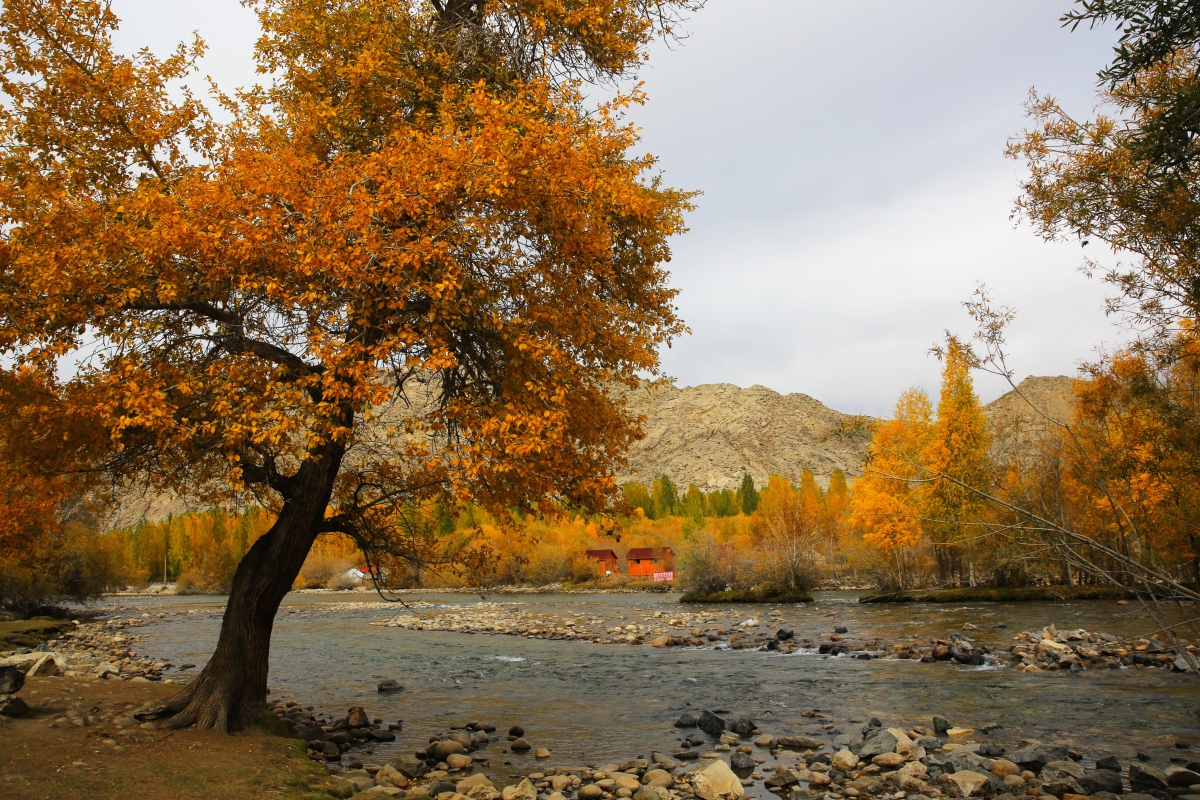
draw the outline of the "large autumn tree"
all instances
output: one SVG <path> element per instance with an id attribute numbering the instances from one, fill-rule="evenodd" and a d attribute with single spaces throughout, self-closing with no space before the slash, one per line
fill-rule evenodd
<path id="1" fill-rule="evenodd" d="M 605 388 L 658 370 L 657 348 L 680 331 L 665 270 L 670 236 L 681 231 L 687 196 L 659 185 L 650 158 L 629 155 L 637 137 L 619 113 L 637 94 L 588 104 L 583 81 L 619 82 L 637 69 L 653 36 L 664 35 L 695 0 L 249 0 L 263 29 L 254 54 L 267 85 L 216 97 L 220 119 L 184 87 L 204 49 L 199 40 L 161 59 L 144 50 L 127 57 L 112 48 L 118 20 L 102 0 L 7 0 L 0 16 L 0 137 L 0 348 L 18 367 L 67 374 L 54 400 L 87 414 L 106 432 L 104 453 L 74 466 L 214 500 L 249 491 L 278 515 L 237 568 L 215 652 L 200 676 L 157 712 L 171 724 L 239 730 L 264 709 L 272 619 L 318 534 L 337 531 L 384 551 L 397 530 L 398 509 L 431 494 L 475 500 L 494 510 L 531 506 L 547 496 L 595 509 L 615 492 L 610 475 L 639 427 Z"/>

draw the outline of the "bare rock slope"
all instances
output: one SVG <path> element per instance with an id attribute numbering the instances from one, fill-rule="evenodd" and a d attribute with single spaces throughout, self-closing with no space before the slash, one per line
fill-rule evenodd
<path id="1" fill-rule="evenodd" d="M 646 437 L 631 448 L 628 468 L 617 480 L 650 483 L 666 473 L 681 488 L 693 483 L 706 491 L 737 488 L 747 471 L 761 487 L 773 473 L 798 483 L 802 471 L 808 468 L 824 486 L 835 469 L 842 469 L 850 479 L 860 476 L 869 441 L 869 419 L 855 418 L 832 409 L 802 393 L 783 395 L 758 385 L 745 389 L 725 383 L 683 388 L 660 382 L 645 385 L 626 395 L 631 411 L 645 416 Z M 1074 408 L 1074 379 L 1063 376 L 1043 377 L 1031 376 L 1022 381 L 1017 388 L 983 407 L 993 434 L 993 453 L 1000 458 L 1018 450 L 1028 451 L 1055 426 L 1049 420 L 1068 421 Z M 854 436 L 840 434 L 845 427 L 855 431 Z"/>
<path id="2" fill-rule="evenodd" d="M 707 491 L 738 487 L 747 471 L 761 487 L 773 473 L 798 483 L 802 470 L 809 468 L 823 485 L 837 468 L 851 477 L 859 475 L 869 436 L 864 429 L 851 436 L 838 435 L 844 425 L 855 421 L 850 416 L 840 413 L 803 394 L 783 395 L 758 385 L 745 389 L 729 384 L 711 384 L 681 389 L 663 382 L 647 384 L 627 395 L 630 410 L 645 417 L 645 437 L 631 448 L 628 471 L 617 479 L 622 482 L 634 480 L 648 485 L 665 473 L 683 488 L 692 483 Z"/>
<path id="3" fill-rule="evenodd" d="M 1061 431 L 1060 424 L 1070 423 L 1075 407 L 1075 380 L 1066 376 L 1029 376 L 1019 383 L 1016 389 L 1005 394 L 983 407 L 991 430 L 993 458 L 1004 459 L 1016 455 L 1022 458 L 1034 456 L 1040 449 L 1040 444 L 1049 437 L 1057 437 Z"/>

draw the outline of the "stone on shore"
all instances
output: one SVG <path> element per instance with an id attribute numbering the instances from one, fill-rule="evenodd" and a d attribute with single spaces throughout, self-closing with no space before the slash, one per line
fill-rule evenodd
<path id="1" fill-rule="evenodd" d="M 0 668 L 0 695 L 8 695 L 15 694 L 20 691 L 24 684 L 25 676 L 21 670 L 14 666 L 4 666 Z"/>
<path id="2" fill-rule="evenodd" d="M 959 798 L 964 798 L 983 793 L 983 788 L 990 784 L 987 776 L 968 770 L 964 770 L 940 776 L 938 782 L 950 797 Z"/>
<path id="3" fill-rule="evenodd" d="M 375 780 L 378 785 L 403 788 L 408 787 L 410 781 L 394 767 L 390 765 L 383 765 L 375 775 Z"/>
<path id="4" fill-rule="evenodd" d="M 452 769 L 460 770 L 465 769 L 471 766 L 472 760 L 469 755 L 455 753 L 447 756 L 445 760 L 446 764 Z"/>
<path id="5" fill-rule="evenodd" d="M 588 784 L 581 787 L 578 791 L 578 797 L 582 800 L 598 800 L 603 797 L 604 791 L 598 786 L 594 784 Z"/>
<path id="6" fill-rule="evenodd" d="M 352 707 L 348 712 L 345 722 L 346 727 L 350 729 L 365 728 L 369 728 L 371 724 L 370 720 L 363 707 Z"/>
<path id="7" fill-rule="evenodd" d="M 739 778 L 723 760 L 716 760 L 706 763 L 699 764 L 687 773 L 688 778 L 695 794 L 703 800 L 724 800 L 743 796 L 744 791 Z"/>
<path id="8" fill-rule="evenodd" d="M 1128 775 L 1131 788 L 1135 793 L 1149 790 L 1151 794 L 1155 791 L 1163 792 L 1168 790 L 1169 786 L 1167 776 L 1159 770 L 1144 764 L 1132 763 L 1129 768 Z"/>
<path id="9" fill-rule="evenodd" d="M 650 769 L 645 772 L 641 779 L 642 784 L 652 786 L 667 788 L 671 788 L 674 784 L 674 778 L 671 773 L 664 769 Z"/>
<path id="10" fill-rule="evenodd" d="M 848 748 L 843 748 L 833 755 L 830 762 L 833 768 L 840 770 L 844 772 L 849 772 L 857 766 L 860 757 Z"/>
<path id="11" fill-rule="evenodd" d="M 477 786 L 484 786 L 494 788 L 494 784 L 490 781 L 486 775 L 482 773 L 477 773 L 462 779 L 456 785 L 457 790 L 462 793 L 466 793 L 470 789 Z"/>
<path id="12" fill-rule="evenodd" d="M 510 786 L 504 787 L 501 793 L 502 800 L 537 800 L 537 790 L 528 778 L 523 778 L 518 784 Z"/>

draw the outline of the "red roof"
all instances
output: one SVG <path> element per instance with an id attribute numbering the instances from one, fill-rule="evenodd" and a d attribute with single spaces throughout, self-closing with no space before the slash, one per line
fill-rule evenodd
<path id="1" fill-rule="evenodd" d="M 629 550 L 626 556 L 626 560 L 654 559 L 661 558 L 673 555 L 673 550 L 667 546 L 660 548 L 636 548 Z"/>
<path id="2" fill-rule="evenodd" d="M 614 551 L 610 549 L 603 550 L 589 550 L 585 551 L 585 555 L 590 558 L 602 561 L 617 561 L 618 557 Z"/>

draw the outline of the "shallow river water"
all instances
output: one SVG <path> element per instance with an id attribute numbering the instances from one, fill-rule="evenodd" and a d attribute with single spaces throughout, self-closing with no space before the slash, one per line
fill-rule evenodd
<path id="1" fill-rule="evenodd" d="M 371 626 L 404 609 L 378 607 L 374 594 L 289 594 L 273 631 L 270 680 L 273 696 L 292 699 L 332 715 L 358 704 L 386 722 L 404 721 L 396 742 L 376 746 L 376 761 L 410 753 L 434 734 L 471 720 L 490 721 L 503 730 L 519 722 L 533 746 L 551 748 L 554 765 L 602 764 L 677 748 L 681 736 L 671 723 L 684 711 L 721 708 L 730 717 L 751 716 L 766 733 L 824 735 L 858 728 L 874 715 L 888 725 L 927 724 L 934 713 L 963 726 L 1005 725 L 996 738 L 1068 739 L 1084 750 L 1102 749 L 1129 758 L 1137 749 L 1166 751 L 1178 740 L 1200 746 L 1200 681 L 1159 669 L 1088 670 L 1076 675 L 1063 671 L 1027 674 L 1010 669 L 741 650 L 660 648 Z M 1050 625 L 1127 635 L 1152 627 L 1136 617 L 1137 608 L 1109 602 L 859 605 L 855 594 L 826 592 L 804 606 L 739 606 L 731 611 L 742 618 L 782 611 L 780 626 L 795 628 L 797 637 L 815 638 L 840 623 L 856 638 L 947 637 L 969 623 L 980 626 L 970 637 L 985 644 L 1000 645 L 1017 632 Z M 115 598 L 106 605 L 120 613 L 196 610 L 137 629 L 147 637 L 137 650 L 175 663 L 203 665 L 215 645 L 224 597 Z M 524 610 L 598 617 L 613 625 L 680 610 L 676 594 L 563 594 L 491 597 L 488 602 L 519 603 Z M 477 594 L 406 595 L 406 601 L 433 603 L 424 613 L 481 602 Z M 394 678 L 406 687 L 403 693 L 380 695 L 375 686 L 383 678 Z M 504 755 L 514 771 L 529 767 L 533 756 Z M 822 718 L 801 716 L 819 708 Z"/>

